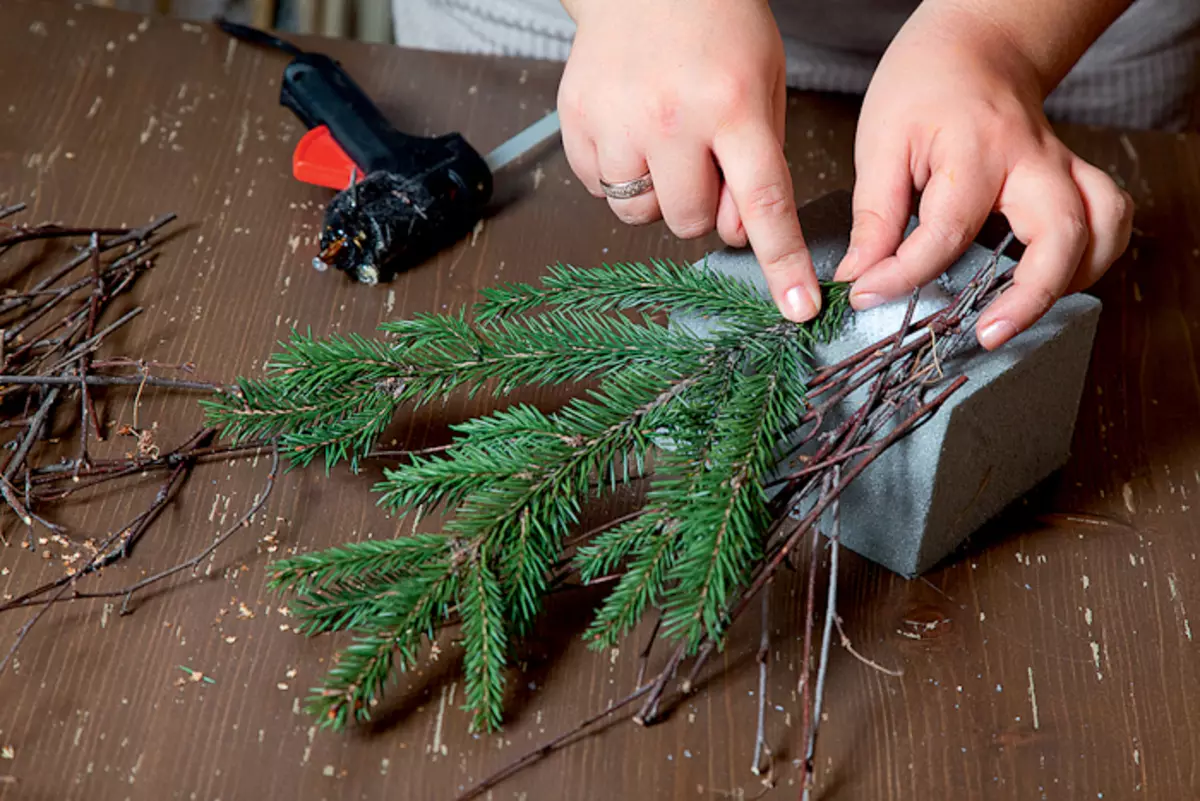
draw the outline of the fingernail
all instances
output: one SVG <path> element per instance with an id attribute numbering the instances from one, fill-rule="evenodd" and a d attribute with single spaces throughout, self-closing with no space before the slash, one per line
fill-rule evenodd
<path id="1" fill-rule="evenodd" d="M 1002 344 L 1016 334 L 1016 328 L 1011 322 L 1004 320 L 997 320 L 984 327 L 979 333 L 980 344 L 986 349 L 992 349 Z"/>
<path id="2" fill-rule="evenodd" d="M 852 292 L 850 298 L 852 307 L 859 311 L 864 311 L 879 306 L 884 302 L 885 298 L 879 294 L 868 292 L 856 293 Z"/>
<path id="3" fill-rule="evenodd" d="M 807 290 L 799 285 L 788 290 L 784 296 L 788 307 L 788 318 L 795 322 L 804 322 L 814 317 L 819 309 L 820 301 L 819 295 L 814 293 L 812 289 Z"/>
<path id="4" fill-rule="evenodd" d="M 813 315 L 817 314 L 821 309 L 823 300 L 819 286 L 815 284 L 808 286 L 809 295 L 813 306 Z"/>

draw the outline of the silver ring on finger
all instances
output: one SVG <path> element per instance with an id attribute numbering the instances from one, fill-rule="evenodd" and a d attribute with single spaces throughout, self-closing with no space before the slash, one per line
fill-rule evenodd
<path id="1" fill-rule="evenodd" d="M 630 199 L 646 193 L 653 189 L 653 184 L 649 171 L 642 176 L 631 180 L 611 183 L 600 178 L 600 185 L 605 195 L 611 199 Z"/>

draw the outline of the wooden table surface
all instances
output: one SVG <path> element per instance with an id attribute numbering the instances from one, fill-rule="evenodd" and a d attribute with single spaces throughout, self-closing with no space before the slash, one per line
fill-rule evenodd
<path id="1" fill-rule="evenodd" d="M 858 558 L 845 559 L 841 611 L 857 648 L 905 674 L 890 679 L 834 649 L 818 757 L 820 799 L 1180 799 L 1200 797 L 1200 642 L 1200 569 L 1195 508 L 1200 511 L 1200 279 L 1200 137 L 1067 129 L 1068 144 L 1124 181 L 1140 205 L 1132 249 L 1095 290 L 1105 303 L 1069 465 L 1017 509 L 978 534 L 957 558 L 920 580 L 905 581 Z M 714 242 L 679 243 L 660 226 L 627 229 L 581 189 L 557 148 L 515 174 L 518 199 L 464 243 L 386 287 L 363 287 L 308 266 L 327 193 L 291 180 L 288 159 L 301 127 L 277 102 L 281 55 L 233 44 L 210 28 L 63 4 L 5 0 L 0 15 L 0 202 L 29 201 L 28 219 L 130 225 L 175 210 L 182 223 L 131 300 L 149 309 L 109 351 L 167 362 L 192 361 L 214 381 L 254 373 L 292 326 L 369 334 L 382 319 L 458 306 L 491 281 L 534 279 L 546 263 L 696 255 Z M 282 554 L 369 536 L 392 536 L 396 527 L 375 506 L 368 476 L 314 469 L 286 474 L 256 522 L 218 551 L 196 578 L 181 577 L 136 598 L 134 613 L 121 618 L 111 602 L 77 601 L 55 608 L 35 629 L 0 682 L 1 799 L 448 799 L 487 773 L 628 692 L 636 677 L 636 646 L 593 654 L 579 640 L 596 595 L 569 593 L 554 604 L 543 631 L 525 645 L 503 736 L 470 736 L 453 645 L 392 693 L 372 725 L 341 734 L 318 731 L 298 707 L 342 640 L 294 636 L 263 580 L 266 564 Z M 755 713 L 757 619 L 749 614 L 697 693 L 662 724 L 644 730 L 624 721 L 559 752 L 493 790 L 495 799 L 747 799 L 764 790 L 750 769 Z M 552 65 L 427 54 L 333 42 L 327 44 L 401 127 L 418 132 L 461 131 L 482 150 L 490 148 L 550 109 L 559 69 Z M 200 467 L 134 556 L 92 585 L 120 586 L 196 552 L 252 502 L 267 475 L 266 459 Z M 801 200 L 852 185 L 853 103 L 803 95 L 792 100 L 788 147 Z M 768 736 L 780 753 L 779 784 L 765 798 L 794 798 L 800 734 L 795 682 L 801 630 L 798 584 L 790 576 L 774 588 Z M 157 478 L 112 490 L 63 513 L 79 536 L 107 532 L 146 506 Z M 138 411 L 163 443 L 179 442 L 203 423 L 194 397 L 154 391 Z M 445 423 L 488 408 L 483 399 L 401 416 L 394 437 L 413 446 L 442 441 Z M 0 551 L 0 594 L 14 594 L 61 573 L 57 563 L 12 546 Z M 130 423 L 134 393 L 109 389 L 101 398 L 106 419 Z M 0 281 L 22 287 L 32 275 L 11 255 L 0 261 Z M 0 624 L 5 650 L 26 614 L 16 611 Z M 214 679 L 178 686 L 182 664 Z M 7 510 L 3 530 L 20 533 Z"/>

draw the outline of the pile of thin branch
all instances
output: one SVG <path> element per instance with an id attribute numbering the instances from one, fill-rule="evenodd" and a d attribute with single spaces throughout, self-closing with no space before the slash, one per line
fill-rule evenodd
<path id="1" fill-rule="evenodd" d="M 0 612 L 37 606 L 0 661 L 2 673 L 29 632 L 55 602 L 80 598 L 121 597 L 124 615 L 135 592 L 175 574 L 194 568 L 234 533 L 244 527 L 265 502 L 279 470 L 275 458 L 265 488 L 240 520 L 191 558 L 120 589 L 90 592 L 77 589 L 78 582 L 129 556 L 199 462 L 247 455 L 271 447 L 270 441 L 247 442 L 235 447 L 214 444 L 216 430 L 203 429 L 166 453 L 155 441 L 154 426 L 139 427 L 138 409 L 146 388 L 212 393 L 220 387 L 206 382 L 153 375 L 152 369 L 192 373 L 191 364 L 169 366 L 130 357 L 100 357 L 99 352 L 115 332 L 130 324 L 144 310 L 139 305 L 119 314 L 113 304 L 153 267 L 159 233 L 175 216 L 165 215 L 140 228 L 65 227 L 55 224 L 0 226 L 0 266 L 18 278 L 33 262 L 33 246 L 50 240 L 72 240 L 66 256 L 27 288 L 2 290 L 0 301 L 0 436 L 9 435 L 0 471 L 0 510 L 10 511 L 24 531 L 21 544 L 31 550 L 51 541 L 65 550 L 63 575 L 0 603 Z M 55 505 L 98 484 L 162 473 L 164 480 L 150 505 L 126 524 L 106 533 L 78 534 L 53 521 Z M 89 446 L 107 440 L 107 427 L 97 411 L 96 394 L 111 386 L 137 387 L 132 422 L 117 427 L 115 435 L 128 439 L 129 447 L 121 459 L 94 459 Z M 39 446 L 57 427 L 78 427 L 78 450 L 73 458 L 38 464 Z M 22 204 L 0 209 L 0 220 L 10 218 L 25 208 Z M 0 529 L 4 546 L 16 544 Z M 0 514 L 0 525 L 7 526 L 12 517 Z"/>

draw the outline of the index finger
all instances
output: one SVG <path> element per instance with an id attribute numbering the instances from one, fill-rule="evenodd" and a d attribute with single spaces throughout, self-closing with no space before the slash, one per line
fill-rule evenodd
<path id="1" fill-rule="evenodd" d="M 714 153 L 722 169 L 726 183 L 739 213 L 749 242 L 760 264 L 772 296 L 783 315 L 792 321 L 803 322 L 815 317 L 821 307 L 821 295 L 810 254 L 798 219 L 791 178 L 780 141 L 764 120 L 764 125 L 727 130 L 714 142 Z"/>

